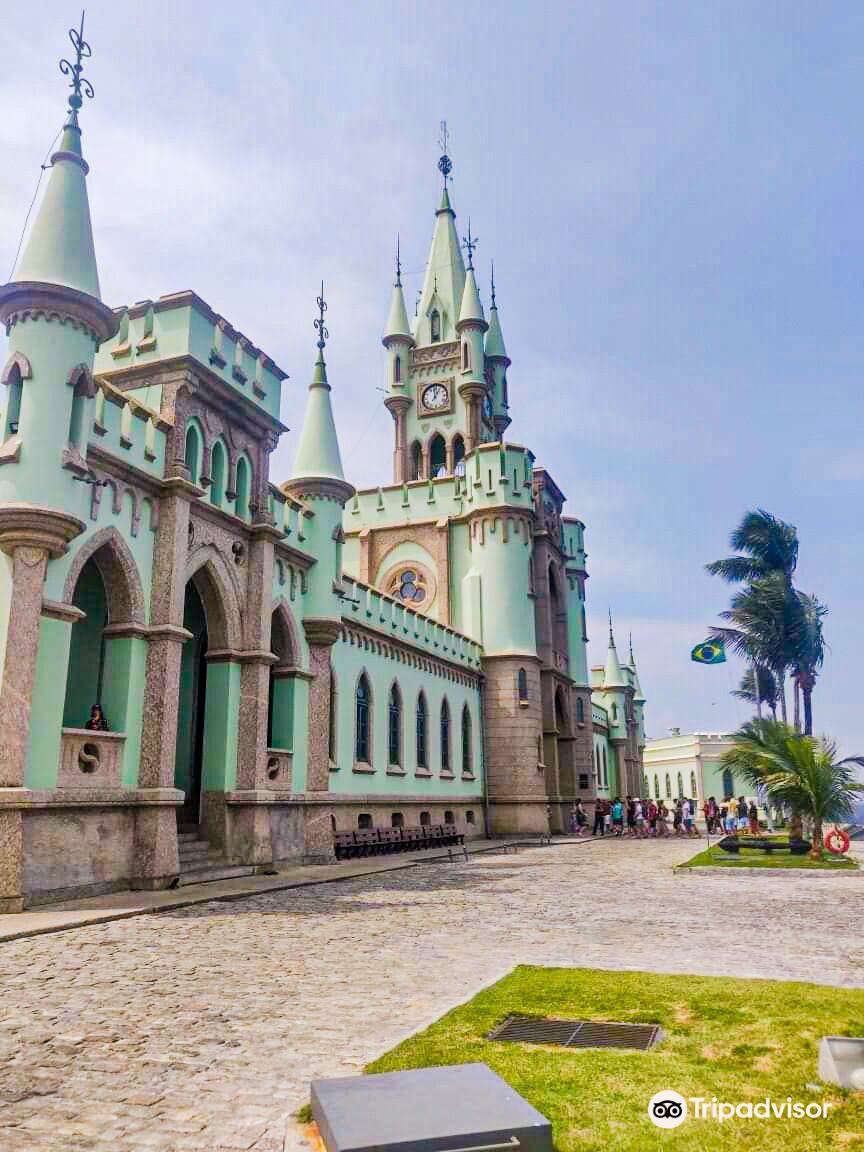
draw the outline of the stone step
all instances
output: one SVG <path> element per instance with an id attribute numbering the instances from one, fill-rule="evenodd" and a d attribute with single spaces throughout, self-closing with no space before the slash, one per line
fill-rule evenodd
<path id="1" fill-rule="evenodd" d="M 200 833 L 196 830 L 189 831 L 178 831 L 178 844 L 193 842 L 197 841 L 200 837 Z"/>
<path id="2" fill-rule="evenodd" d="M 206 866 L 189 870 L 181 870 L 179 878 L 179 887 L 253 875 L 255 871 L 254 867 L 248 866 L 212 863 Z"/>
<path id="3" fill-rule="evenodd" d="M 210 853 L 210 847 L 207 841 L 197 841 L 193 843 L 184 843 L 179 845 L 179 856 L 181 863 L 188 861 L 195 860 L 206 859 Z"/>

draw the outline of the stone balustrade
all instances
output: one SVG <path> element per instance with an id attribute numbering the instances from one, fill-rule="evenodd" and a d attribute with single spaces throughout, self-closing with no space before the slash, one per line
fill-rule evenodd
<path id="1" fill-rule="evenodd" d="M 61 752 L 57 788 L 119 788 L 121 783 L 121 766 L 126 737 L 126 733 L 98 732 L 74 728 L 63 728 L 61 738 Z"/>
<path id="2" fill-rule="evenodd" d="M 293 770 L 293 753 L 289 750 L 269 748 L 267 752 L 266 787 L 284 792 L 292 790 Z"/>

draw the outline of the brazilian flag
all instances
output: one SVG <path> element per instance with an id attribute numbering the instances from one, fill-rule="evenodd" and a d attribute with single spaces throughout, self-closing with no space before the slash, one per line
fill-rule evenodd
<path id="1" fill-rule="evenodd" d="M 698 663 L 705 664 L 717 664 L 726 662 L 726 657 L 724 645 L 722 641 L 713 641 L 709 640 L 702 643 L 693 648 L 691 652 L 691 660 Z"/>

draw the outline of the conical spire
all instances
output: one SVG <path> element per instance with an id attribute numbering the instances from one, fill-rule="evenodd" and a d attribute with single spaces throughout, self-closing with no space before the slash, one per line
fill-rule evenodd
<path id="1" fill-rule="evenodd" d="M 309 390 L 303 426 L 291 480 L 334 480 L 344 483 L 344 475 L 330 397 L 331 390 L 327 378 L 324 348 L 329 334 L 324 322 L 324 315 L 327 309 L 322 281 L 321 294 L 318 298 L 319 318 L 314 321 L 319 334 L 317 357 Z"/>
<path id="2" fill-rule="evenodd" d="M 629 637 L 629 666 L 633 674 L 633 684 L 635 693 L 634 698 L 634 702 L 639 703 L 646 703 L 645 698 L 642 691 L 634 656 L 633 652 L 632 637 L 632 632 Z"/>
<path id="3" fill-rule="evenodd" d="M 436 214 L 436 221 L 414 328 L 414 335 L 420 345 L 431 343 L 430 315 L 434 307 L 438 310 L 441 324 L 440 337 L 442 341 L 453 340 L 456 322 L 459 318 L 466 276 L 465 267 L 455 224 L 455 214 L 452 208 L 446 182 L 452 165 L 445 152 L 438 164 L 446 180 Z"/>
<path id="4" fill-rule="evenodd" d="M 80 30 L 70 30 L 70 38 L 75 49 L 75 63 L 62 59 L 60 66 L 62 73 L 71 77 L 68 117 L 65 124 L 60 148 L 51 156 L 51 170 L 48 183 L 26 245 L 13 275 L 12 283 L 49 283 L 73 289 L 101 300 L 86 183 L 88 166 L 83 158 L 78 113 L 83 103 L 82 93 L 91 98 L 94 93 L 91 83 L 82 77 L 83 61 L 91 55 L 91 49 L 83 37 L 83 13 Z"/>
<path id="5" fill-rule="evenodd" d="M 402 337 L 409 341 L 413 342 L 407 315 L 401 279 L 401 266 L 399 244 L 399 239 L 397 235 L 396 278 L 392 290 L 390 308 L 383 343 L 387 344 L 389 340 Z"/>
<path id="6" fill-rule="evenodd" d="M 603 685 L 603 689 L 616 688 L 623 688 L 627 686 L 618 657 L 613 632 L 611 610 L 609 616 L 609 639 Z"/>
<path id="7" fill-rule="evenodd" d="M 494 266 L 493 264 L 491 282 L 491 301 L 489 321 L 489 325 L 485 341 L 485 353 L 487 357 L 492 358 L 508 359 L 499 320 L 496 300 L 494 274 Z"/>

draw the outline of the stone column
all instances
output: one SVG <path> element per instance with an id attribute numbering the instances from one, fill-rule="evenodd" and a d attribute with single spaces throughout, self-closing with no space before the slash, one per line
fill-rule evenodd
<path id="1" fill-rule="evenodd" d="M 23 907 L 23 818 L 20 804 L 25 798 L 24 773 L 30 737 L 30 721 L 37 660 L 44 582 L 48 561 L 66 552 L 69 542 L 84 530 L 85 525 L 76 518 L 52 509 L 34 505 L 0 504 L 0 547 L 12 559 L 12 580 L 2 684 L 0 688 L 0 913 L 21 911 Z"/>
<path id="2" fill-rule="evenodd" d="M 242 794 L 243 803 L 232 806 L 230 839 L 232 854 L 240 863 L 261 866 L 272 863 L 271 807 L 272 793 L 266 788 L 267 748 L 267 731 L 270 667 L 277 659 L 271 652 L 272 592 L 274 544 L 282 535 L 268 523 L 259 521 L 253 526 L 248 569 L 244 650 L 241 655 L 239 724 L 237 764 L 237 792 Z"/>
<path id="3" fill-rule="evenodd" d="M 191 636 L 183 627 L 186 564 L 190 515 L 190 499 L 201 494 L 201 489 L 178 477 L 166 481 L 154 546 L 149 640 L 145 676 L 144 702 L 138 785 L 143 803 L 136 813 L 132 888 L 149 889 L 167 887 L 179 873 L 176 818 L 176 808 L 183 796 L 174 789 L 174 768 L 177 733 L 182 646 Z"/>
<path id="4" fill-rule="evenodd" d="M 308 800 L 313 802 L 306 807 L 305 832 L 305 856 L 309 861 L 324 862 L 333 859 L 333 842 L 330 806 L 322 802 L 329 791 L 329 738 L 331 682 L 331 650 L 339 635 L 341 625 L 336 620 L 324 618 L 304 620 L 304 630 L 309 646 L 310 674 L 306 794 Z"/>
<path id="5" fill-rule="evenodd" d="M 410 399 L 406 396 L 395 395 L 386 397 L 385 404 L 393 417 L 395 425 L 394 469 L 394 483 L 398 484 L 407 482 L 409 478 L 409 469 L 406 416 L 411 403 Z"/>

